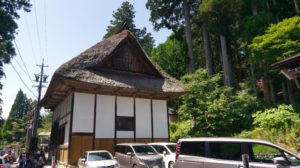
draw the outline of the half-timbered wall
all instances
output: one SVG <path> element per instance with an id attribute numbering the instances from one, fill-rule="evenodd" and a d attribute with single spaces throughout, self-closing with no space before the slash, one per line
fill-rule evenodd
<path id="1" fill-rule="evenodd" d="M 107 150 L 114 153 L 114 144 L 128 142 L 145 142 L 143 143 L 158 141 L 168 141 L 169 134 L 168 131 L 167 105 L 166 100 L 155 100 L 140 98 L 106 95 L 99 95 L 75 92 L 74 95 L 74 103 L 72 115 L 72 128 L 69 150 L 69 162 L 74 164 L 77 160 L 82 152 L 89 150 Z"/>

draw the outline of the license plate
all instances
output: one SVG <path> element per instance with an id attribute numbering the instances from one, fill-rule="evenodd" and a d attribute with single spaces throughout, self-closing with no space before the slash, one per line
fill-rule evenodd
<path id="1" fill-rule="evenodd" d="M 154 165 L 153 168 L 159 168 L 159 166 L 158 165 Z"/>

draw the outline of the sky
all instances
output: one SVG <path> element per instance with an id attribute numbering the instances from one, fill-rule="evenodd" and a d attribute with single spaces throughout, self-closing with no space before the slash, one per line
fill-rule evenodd
<path id="1" fill-rule="evenodd" d="M 6 76 L 1 79 L 3 86 L 1 97 L 3 101 L 2 105 L 3 111 L 2 117 L 6 119 L 8 115 L 17 93 L 20 89 L 26 94 L 28 98 L 37 99 L 37 89 L 35 86 L 39 83 L 32 81 L 35 79 L 34 74 L 40 74 L 41 68 L 36 65 L 41 65 L 44 59 L 44 65 L 49 66 L 44 68 L 45 74 L 49 76 L 42 91 L 42 99 L 53 74 L 58 67 L 100 41 L 101 41 L 111 20 L 113 19 L 112 15 L 121 5 L 123 0 L 57 0 L 31 0 L 32 5 L 31 12 L 27 13 L 19 10 L 20 17 L 17 21 L 18 27 L 16 38 L 14 42 L 17 55 L 12 59 L 11 64 L 4 65 L 4 71 Z M 156 45 L 164 42 L 171 33 L 171 31 L 164 29 L 157 32 L 153 30 L 152 24 L 149 20 L 150 16 L 150 11 L 145 8 L 146 0 L 127 0 L 134 6 L 135 14 L 135 23 L 137 28 L 141 28 L 146 27 L 148 32 L 152 33 Z"/>

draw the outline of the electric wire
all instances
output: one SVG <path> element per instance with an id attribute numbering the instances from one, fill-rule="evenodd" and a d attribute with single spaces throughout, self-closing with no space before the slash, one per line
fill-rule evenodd
<path id="1" fill-rule="evenodd" d="M 31 36 L 31 32 L 29 27 L 27 19 L 27 14 L 26 16 L 25 11 L 23 11 L 23 13 L 24 17 L 23 17 L 25 21 L 26 28 L 28 37 L 30 44 L 32 52 L 34 58 L 35 64 L 37 64 L 37 60 L 35 51 L 34 50 L 33 44 Z"/>
<path id="2" fill-rule="evenodd" d="M 20 80 L 21 80 L 24 85 L 33 96 L 37 98 L 37 97 L 34 93 L 27 85 L 22 78 L 12 63 L 10 63 L 10 64 L 18 76 Z"/>
<path id="3" fill-rule="evenodd" d="M 25 73 L 29 78 L 32 82 L 32 77 L 31 79 L 30 74 L 24 61 L 18 46 L 15 40 L 15 38 L 13 41 L 18 53 L 20 57 L 22 62 L 25 69 L 25 72 L 23 68 L 22 69 L 19 63 L 18 63 L 16 59 L 15 59 L 18 64 L 20 67 Z"/>
<path id="4" fill-rule="evenodd" d="M 42 57 L 42 53 L 41 44 L 39 32 L 38 23 L 37 12 L 36 8 L 37 4 L 35 0 L 34 1 L 34 5 L 35 3 L 34 7 L 35 11 L 34 9 L 35 13 L 35 22 L 37 31 L 37 35 L 39 47 L 39 49 L 41 53 L 40 54 L 41 59 Z"/>
<path id="5" fill-rule="evenodd" d="M 46 1 L 48 0 L 44 0 L 44 25 L 45 31 L 44 29 L 45 37 L 45 58 L 47 58 L 47 51 L 48 53 L 47 48 L 48 50 L 47 45 L 47 20 L 46 13 L 47 15 Z"/>

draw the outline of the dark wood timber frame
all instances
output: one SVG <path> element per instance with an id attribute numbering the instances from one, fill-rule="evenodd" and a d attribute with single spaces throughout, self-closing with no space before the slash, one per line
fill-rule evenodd
<path id="1" fill-rule="evenodd" d="M 153 121 L 153 101 L 151 98 L 151 106 L 150 104 L 151 108 L 151 141 L 154 142 L 154 134 Z"/>
<path id="2" fill-rule="evenodd" d="M 95 138 L 96 124 L 96 119 L 97 115 L 96 117 L 97 113 L 97 94 L 95 94 L 94 107 L 94 119 L 93 123 L 94 121 L 93 126 L 93 142 L 92 149 L 95 150 L 95 140 L 96 136 Z"/>
<path id="3" fill-rule="evenodd" d="M 69 161 L 71 156 L 71 152 L 70 148 L 72 143 L 72 134 L 73 120 L 74 104 L 74 91 L 71 96 L 72 96 L 71 101 L 71 106 L 70 119 L 70 123 L 69 128 L 70 126 L 69 131 L 69 145 L 68 150 L 69 148 L 68 153 L 68 159 Z"/>

